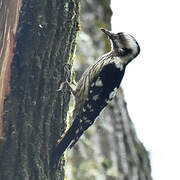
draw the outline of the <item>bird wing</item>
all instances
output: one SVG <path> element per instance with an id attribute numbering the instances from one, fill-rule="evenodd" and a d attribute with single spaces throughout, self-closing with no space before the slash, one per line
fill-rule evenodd
<path id="1" fill-rule="evenodd" d="M 73 123 L 77 124 L 77 128 L 76 130 L 75 137 L 72 142 L 69 148 L 73 147 L 85 130 L 89 128 L 94 122 L 95 120 L 106 105 L 112 100 L 116 93 L 116 91 L 119 87 L 124 74 L 125 69 L 121 70 L 117 68 L 115 63 L 112 63 L 105 65 L 99 73 L 91 82 L 89 88 L 88 95 L 80 111 L 76 113 L 76 116 Z"/>

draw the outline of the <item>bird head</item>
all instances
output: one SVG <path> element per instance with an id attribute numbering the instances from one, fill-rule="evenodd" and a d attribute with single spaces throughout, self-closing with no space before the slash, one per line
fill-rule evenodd
<path id="1" fill-rule="evenodd" d="M 116 54 L 118 56 L 127 64 L 133 59 L 140 53 L 140 49 L 139 45 L 134 37 L 126 33 L 122 32 L 115 34 L 103 28 L 101 28 L 101 31 L 105 33 L 108 36 L 112 43 L 112 49 Z"/>

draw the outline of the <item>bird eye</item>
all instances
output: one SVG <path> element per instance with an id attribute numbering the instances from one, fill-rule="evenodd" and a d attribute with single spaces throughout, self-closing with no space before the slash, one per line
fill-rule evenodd
<path id="1" fill-rule="evenodd" d="M 118 33 L 116 34 L 118 35 L 122 35 L 122 32 Z"/>
<path id="2" fill-rule="evenodd" d="M 122 32 L 118 33 L 117 32 L 117 36 L 121 37 L 123 34 Z"/>
<path id="3" fill-rule="evenodd" d="M 121 50 L 121 54 L 122 56 L 126 56 L 131 53 L 132 53 L 132 49 L 126 48 L 122 48 Z"/>

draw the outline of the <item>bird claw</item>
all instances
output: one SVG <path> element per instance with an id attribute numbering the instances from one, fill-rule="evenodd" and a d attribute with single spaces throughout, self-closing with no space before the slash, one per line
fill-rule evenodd
<path id="1" fill-rule="evenodd" d="M 62 82 L 60 85 L 59 89 L 55 91 L 60 91 L 65 92 L 65 88 L 67 87 L 67 82 L 65 81 L 66 82 Z"/>

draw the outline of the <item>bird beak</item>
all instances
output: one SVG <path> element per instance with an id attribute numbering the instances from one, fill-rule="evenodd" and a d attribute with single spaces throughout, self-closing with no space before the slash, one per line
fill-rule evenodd
<path id="1" fill-rule="evenodd" d="M 103 32 L 112 40 L 114 39 L 113 36 L 114 38 L 114 34 L 111 32 L 103 28 L 99 29 Z"/>

